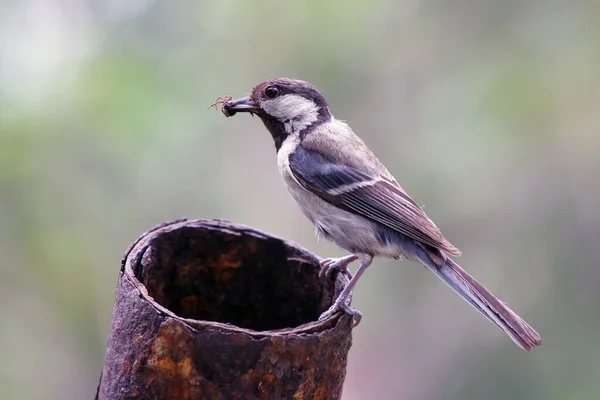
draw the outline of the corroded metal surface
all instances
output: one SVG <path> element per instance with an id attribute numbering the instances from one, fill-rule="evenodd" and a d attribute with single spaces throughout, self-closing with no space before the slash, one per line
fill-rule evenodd
<path id="1" fill-rule="evenodd" d="M 126 253 L 119 278 L 105 362 L 97 394 L 98 399 L 340 399 L 348 353 L 351 345 L 351 318 L 341 312 L 324 321 L 316 321 L 319 315 L 328 308 L 347 282 L 341 275 L 323 284 L 318 277 L 318 258 L 294 244 L 250 228 L 221 221 L 181 220 L 159 226 L 141 236 Z"/>

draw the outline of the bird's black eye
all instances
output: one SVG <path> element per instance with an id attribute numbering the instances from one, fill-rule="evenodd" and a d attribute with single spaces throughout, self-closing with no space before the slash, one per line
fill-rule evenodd
<path id="1" fill-rule="evenodd" d="M 268 98 L 272 98 L 276 97 L 279 93 L 279 89 L 275 86 L 270 86 L 265 89 L 265 94 Z"/>

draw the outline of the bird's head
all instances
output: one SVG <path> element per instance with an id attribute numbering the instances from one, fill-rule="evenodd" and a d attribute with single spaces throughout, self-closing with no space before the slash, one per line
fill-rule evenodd
<path id="1" fill-rule="evenodd" d="M 226 102 L 223 107 L 223 113 L 228 117 L 240 112 L 247 112 L 258 115 L 272 135 L 278 149 L 287 137 L 305 133 L 322 123 L 329 121 L 331 117 L 326 99 L 316 87 L 309 82 L 286 78 L 278 78 L 261 83 L 254 87 L 250 96 Z"/>

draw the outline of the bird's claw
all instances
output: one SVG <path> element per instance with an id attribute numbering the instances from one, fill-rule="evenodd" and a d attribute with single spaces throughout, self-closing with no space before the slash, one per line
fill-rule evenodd
<path id="1" fill-rule="evenodd" d="M 353 286 L 352 282 L 353 276 L 347 268 L 349 264 L 357 260 L 359 258 L 356 254 L 352 254 L 339 258 L 329 258 L 325 259 L 320 262 L 321 269 L 319 273 L 320 280 L 328 279 L 332 273 L 336 270 L 347 276 L 350 281 L 347 286 L 342 292 L 338 298 L 330 308 L 319 316 L 319 320 L 323 320 L 333 316 L 337 312 L 341 311 L 345 312 L 353 317 L 353 322 L 352 327 L 358 326 L 362 318 L 362 314 L 357 310 L 351 307 L 350 305 L 351 292 L 349 291 Z M 359 273 L 354 279 L 360 275 Z"/>
<path id="2" fill-rule="evenodd" d="M 339 311 L 343 311 L 353 317 L 353 321 L 352 328 L 358 326 L 362 319 L 362 313 L 356 309 L 351 307 L 347 303 L 340 306 L 335 304 L 319 316 L 319 320 L 324 320 L 332 316 Z"/>
<path id="3" fill-rule="evenodd" d="M 319 263 L 321 268 L 319 274 L 319 278 L 322 280 L 328 279 L 335 270 L 336 270 L 345 275 L 350 279 L 352 279 L 352 274 L 347 268 L 350 263 L 356 260 L 356 256 L 346 256 L 348 257 L 334 258 L 328 258 L 324 259 Z"/>
<path id="4" fill-rule="evenodd" d="M 356 309 L 351 307 L 348 305 L 344 305 L 343 309 L 345 312 L 353 317 L 353 321 L 352 328 L 354 328 L 359 325 L 362 319 L 362 313 Z"/>

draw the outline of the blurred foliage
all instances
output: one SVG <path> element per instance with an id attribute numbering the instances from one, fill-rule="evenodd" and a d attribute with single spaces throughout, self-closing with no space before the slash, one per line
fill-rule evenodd
<path id="1" fill-rule="evenodd" d="M 592 1 L 350 1 L 203 1 L 29 0 L 18 2 L 0 0 L 0 355 L 0 399 L 79 399 L 93 396 L 102 365 L 119 262 L 124 250 L 139 234 L 157 223 L 181 217 L 218 217 L 249 224 L 296 241 L 322 255 L 344 254 L 332 245 L 314 240 L 313 229 L 300 213 L 279 180 L 272 141 L 258 120 L 242 116 L 230 119 L 205 108 L 219 95 L 242 96 L 263 79 L 288 75 L 312 81 L 326 94 L 334 114 L 352 125 L 464 255 L 459 261 L 543 334 L 544 346 L 526 355 L 431 276 L 410 263 L 379 260 L 360 282 L 353 302 L 366 315 L 355 333 L 344 399 L 594 399 L 600 397 L 600 307 L 600 255 L 600 112 L 600 4 Z"/>

